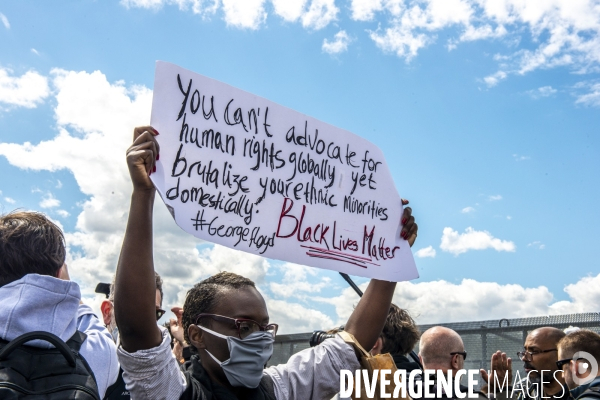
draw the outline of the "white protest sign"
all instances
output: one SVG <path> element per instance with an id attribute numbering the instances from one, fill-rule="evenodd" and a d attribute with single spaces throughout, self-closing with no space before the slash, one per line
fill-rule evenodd
<path id="1" fill-rule="evenodd" d="M 254 95 L 160 60 L 156 65 L 151 124 L 160 133 L 157 137 L 161 150 L 156 172 L 150 176 L 179 227 L 196 237 L 232 248 L 267 257 L 367 277 L 395 281 L 415 279 L 418 275 L 408 242 L 400 238 L 401 201 L 382 153 L 375 145 L 358 136 Z"/>

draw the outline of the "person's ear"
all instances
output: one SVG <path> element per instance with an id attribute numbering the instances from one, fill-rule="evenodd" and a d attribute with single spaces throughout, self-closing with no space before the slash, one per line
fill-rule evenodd
<path id="1" fill-rule="evenodd" d="M 104 300 L 101 304 L 101 310 L 103 317 L 104 324 L 107 326 L 111 324 L 112 322 L 112 317 L 111 312 L 113 307 L 112 303 L 108 300 Z"/>
<path id="2" fill-rule="evenodd" d="M 203 332 L 201 329 L 194 325 L 190 325 L 188 328 L 188 335 L 190 342 L 190 344 L 196 348 L 197 349 L 206 349 L 206 346 L 203 339 Z"/>
<path id="3" fill-rule="evenodd" d="M 455 371 L 461 370 L 460 369 L 459 358 L 462 356 L 458 354 L 454 354 L 451 359 L 451 368 Z"/>
<path id="4" fill-rule="evenodd" d="M 70 279 L 70 277 L 68 271 L 67 264 L 65 263 L 63 263 L 62 267 L 57 271 L 56 278 L 69 281 Z"/>

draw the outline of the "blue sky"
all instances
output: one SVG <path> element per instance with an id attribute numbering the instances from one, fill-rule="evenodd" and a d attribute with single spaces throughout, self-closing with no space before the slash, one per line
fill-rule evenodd
<path id="1" fill-rule="evenodd" d="M 600 309 L 598 247 L 600 167 L 600 1 L 531 2 L 518 0 L 171 0 L 0 2 L 0 212 L 20 208 L 41 210 L 60 223 L 68 234 L 72 275 L 81 283 L 86 300 L 97 306 L 100 299 L 92 293 L 96 282 L 111 280 L 124 228 L 130 190 L 123 156 L 134 126 L 148 123 L 155 60 L 168 61 L 266 98 L 367 138 L 382 148 L 401 196 L 410 200 L 420 228 L 415 250 L 420 279 L 399 285 L 394 301 L 426 323 L 592 311 Z M 185 235 L 171 221 L 162 204 L 156 204 L 157 270 L 167 277 L 167 306 L 181 303 L 189 284 L 221 269 L 231 269 L 256 279 L 268 300 L 273 318 L 285 322 L 284 332 L 305 331 L 344 321 L 357 299 L 337 274 L 260 258 L 208 245 Z"/>

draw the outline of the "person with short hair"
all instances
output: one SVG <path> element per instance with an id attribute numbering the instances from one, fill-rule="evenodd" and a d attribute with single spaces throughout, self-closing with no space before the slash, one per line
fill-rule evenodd
<path id="1" fill-rule="evenodd" d="M 562 374 L 560 374 L 556 364 L 558 357 L 558 350 L 557 346 L 560 340 L 565 337 L 565 333 L 561 330 L 553 327 L 541 327 L 530 332 L 526 338 L 523 351 L 518 353 L 519 358 L 524 362 L 524 367 L 527 374 L 520 382 L 516 382 L 514 393 L 518 393 L 517 399 L 522 400 L 527 400 L 532 399 L 539 400 L 543 398 L 566 399 L 570 397 L 568 388 L 565 384 Z"/>
<path id="2" fill-rule="evenodd" d="M 87 335 L 80 348 L 80 353 L 87 362 L 94 374 L 100 396 L 103 397 L 106 390 L 117 378 L 119 368 L 116 353 L 116 348 L 109 332 L 100 322 L 89 306 L 82 303 L 79 285 L 75 282 L 70 280 L 66 263 L 66 247 L 63 233 L 58 226 L 41 213 L 25 211 L 14 211 L 0 217 L 0 338 L 9 342 L 23 334 L 35 331 L 50 332 L 66 342 L 79 330 Z M 30 346 L 45 347 L 45 342 L 30 342 Z"/>
<path id="3" fill-rule="evenodd" d="M 115 294 L 115 314 L 120 331 L 121 343 L 118 352 L 127 385 L 134 399 L 199 399 L 210 398 L 217 400 L 242 399 L 274 399 L 281 400 L 328 399 L 339 391 L 341 369 L 356 370 L 361 367 L 353 347 L 339 336 L 325 341 L 320 345 L 294 354 L 286 364 L 264 368 L 272 353 L 274 339 L 278 326 L 271 321 L 265 300 L 250 279 L 230 272 L 221 272 L 198 283 L 188 292 L 183 308 L 183 323 L 186 342 L 198 352 L 181 369 L 171 352 L 169 336 L 165 328 L 159 329 L 153 319 L 154 269 L 152 251 L 152 215 L 155 193 L 155 188 L 149 177 L 159 152 L 159 146 L 154 137 L 158 134 L 151 126 L 134 128 L 134 141 L 127 153 L 127 161 L 134 189 L 126 232 L 117 270 Z M 387 317 L 396 283 L 372 279 L 345 326 L 346 330 L 365 348 L 371 348 L 379 335 Z M 416 238 L 417 228 L 410 208 L 406 207 L 403 214 L 404 224 L 400 234 L 412 244 Z"/>
<path id="4" fill-rule="evenodd" d="M 568 334 L 558 342 L 558 356 L 557 367 L 562 370 L 564 379 L 570 390 L 572 397 L 577 400 L 588 399 L 600 399 L 600 368 L 597 367 L 600 362 L 600 334 L 586 329 L 579 329 Z M 594 371 L 594 363 L 596 368 L 596 376 L 590 376 Z M 585 352 L 590 355 L 577 354 L 580 352 Z M 588 383 L 579 384 L 584 380 Z"/>
<path id="5" fill-rule="evenodd" d="M 406 370 L 407 374 L 416 369 L 422 368 L 417 362 L 410 360 L 407 356 L 413 349 L 419 340 L 420 336 L 420 332 L 415 322 L 408 312 L 392 303 L 381 334 L 370 352 L 373 355 L 390 353 L 398 369 Z"/>

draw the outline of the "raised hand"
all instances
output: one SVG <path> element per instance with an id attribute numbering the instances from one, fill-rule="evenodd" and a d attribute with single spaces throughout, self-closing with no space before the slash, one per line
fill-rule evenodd
<path id="1" fill-rule="evenodd" d="M 412 247 L 417 237 L 418 226 L 415 222 L 415 219 L 412 215 L 412 209 L 409 207 L 405 207 L 402 216 L 401 223 L 403 226 L 400 235 L 403 239 L 407 240 L 410 246 Z M 405 206 L 409 204 L 409 200 L 402 199 L 402 205 Z"/>
<path id="2" fill-rule="evenodd" d="M 507 386 L 512 386 L 512 359 L 503 352 L 497 351 L 491 356 L 491 371 L 486 371 L 480 368 L 480 374 L 485 381 L 490 383 L 488 390 L 493 391 L 497 381 L 500 386 L 505 385 L 502 390 L 505 390 Z M 506 378 L 507 385 L 504 384 Z M 500 391 L 500 387 L 497 387 L 498 391 Z"/>
<path id="3" fill-rule="evenodd" d="M 149 177 L 151 173 L 156 171 L 155 162 L 159 157 L 160 148 L 155 138 L 159 133 L 150 126 L 143 126 L 134 128 L 133 143 L 127 150 L 127 163 L 132 181 L 135 190 L 153 190 L 154 186 Z"/>

